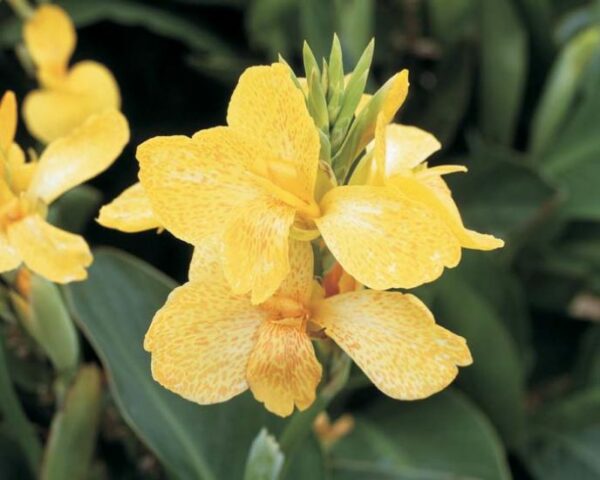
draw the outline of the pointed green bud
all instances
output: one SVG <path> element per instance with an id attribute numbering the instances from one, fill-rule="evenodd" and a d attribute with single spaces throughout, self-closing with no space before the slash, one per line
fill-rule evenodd
<path id="1" fill-rule="evenodd" d="M 310 77 L 308 77 L 308 97 L 307 104 L 309 112 L 313 118 L 317 127 L 323 132 L 328 133 L 329 125 L 329 118 L 327 109 L 327 105 L 321 85 L 319 73 L 318 71 L 313 69 Z"/>
<path id="2" fill-rule="evenodd" d="M 313 71 L 317 72 L 317 76 L 321 77 L 320 76 L 320 72 L 318 64 L 310 47 L 306 41 L 305 41 L 303 45 L 303 60 L 305 73 L 305 77 L 308 81 L 311 77 Z"/>

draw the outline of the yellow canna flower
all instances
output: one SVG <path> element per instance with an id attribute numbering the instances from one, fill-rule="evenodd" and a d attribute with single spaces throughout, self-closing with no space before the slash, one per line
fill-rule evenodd
<path id="1" fill-rule="evenodd" d="M 63 9 L 55 5 L 40 5 L 25 24 L 23 33 L 26 47 L 37 69 L 37 77 L 41 88 L 30 93 L 25 99 L 23 112 L 25 121 L 30 132 L 39 140 L 46 143 L 65 135 L 91 115 L 110 108 L 120 109 L 120 96 L 118 86 L 112 74 L 105 66 L 93 61 L 82 61 L 69 68 L 68 64 L 76 43 L 76 32 L 71 20 Z"/>
<path id="2" fill-rule="evenodd" d="M 10 271 L 23 263 L 30 269 L 52 281 L 63 283 L 84 279 L 87 275 L 85 269 L 93 259 L 85 240 L 81 237 L 54 227 L 45 221 L 48 206 L 63 193 L 95 176 L 109 167 L 121 152 L 129 137 L 127 122 L 121 114 L 115 110 L 92 116 L 68 135 L 52 142 L 44 151 L 39 159 L 27 162 L 22 150 L 14 141 L 17 122 L 17 106 L 14 94 L 7 91 L 0 104 L 0 272 Z"/>
<path id="3" fill-rule="evenodd" d="M 448 224 L 427 205 L 389 185 L 352 185 L 333 187 L 320 198 L 314 196 L 319 159 L 319 134 L 308 112 L 302 92 L 293 83 L 287 66 L 275 64 L 248 68 L 241 77 L 229 103 L 228 126 L 200 131 L 190 138 L 184 136 L 156 137 L 139 146 L 137 155 L 140 165 L 140 179 L 153 211 L 160 224 L 184 241 L 199 247 L 209 236 L 218 235 L 222 244 L 220 255 L 226 278 L 235 294 L 251 293 L 252 303 L 261 303 L 272 295 L 290 271 L 288 239 L 291 232 L 301 239 L 306 237 L 297 232 L 321 234 L 327 246 L 346 271 L 359 282 L 373 289 L 410 288 L 435 279 L 442 273 L 444 266 L 455 266 L 460 259 L 460 246 Z M 389 123 L 404 100 L 408 87 L 408 77 L 405 71 L 393 77 L 389 96 L 383 104 L 381 117 Z M 367 146 L 369 133 L 358 144 Z"/>
<path id="4" fill-rule="evenodd" d="M 341 347 L 357 364 L 381 391 L 394 398 L 409 400 L 426 397 L 446 387 L 457 376 L 458 366 L 467 366 L 473 361 L 464 339 L 435 324 L 433 317 L 425 305 L 412 295 L 370 290 L 353 291 L 324 298 L 321 287 L 313 282 L 313 253 L 309 242 L 290 241 L 290 271 L 273 297 L 258 305 L 252 303 L 248 295 L 239 296 L 231 292 L 215 253 L 220 247 L 218 236 L 213 236 L 194 252 L 189 282 L 174 290 L 163 307 L 155 316 L 145 339 L 145 349 L 152 353 L 152 372 L 155 379 L 165 387 L 187 399 L 202 404 L 223 402 L 249 389 L 268 410 L 280 416 L 291 415 L 295 406 L 302 411 L 313 403 L 322 372 L 311 342 L 311 335 L 327 336 Z"/>
<path id="5" fill-rule="evenodd" d="M 142 185 L 138 182 L 124 190 L 121 194 L 110 203 L 102 207 L 99 212 L 98 223 L 105 227 L 119 230 L 124 232 L 131 233 L 139 232 L 152 229 L 160 229 L 161 226 L 154 214 L 152 208 L 150 201 L 144 190 Z"/>
<path id="6" fill-rule="evenodd" d="M 429 168 L 425 160 L 442 147 L 433 135 L 416 127 L 396 124 L 389 124 L 385 118 L 379 116 L 377 125 L 373 149 L 357 167 L 350 182 L 352 184 L 384 185 L 394 187 L 408 197 L 426 206 L 447 225 L 455 237 L 453 241 L 464 248 L 483 250 L 490 250 L 500 248 L 504 245 L 503 241 L 490 235 L 479 233 L 465 228 L 458 209 L 452 197 L 451 192 L 442 176 L 449 173 L 466 172 L 466 167 L 457 165 L 445 165 Z"/>

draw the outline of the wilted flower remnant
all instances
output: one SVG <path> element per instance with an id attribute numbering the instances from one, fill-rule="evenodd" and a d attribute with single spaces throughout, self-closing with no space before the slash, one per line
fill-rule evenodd
<path id="1" fill-rule="evenodd" d="M 373 50 L 371 44 L 350 76 L 344 79 L 339 44 L 335 41 L 329 61 L 321 72 L 309 49 L 305 49 L 306 81 L 299 80 L 285 63 L 248 68 L 242 75 L 230 101 L 226 126 L 203 130 L 191 136 L 156 137 L 139 146 L 140 183 L 103 210 L 99 222 L 128 232 L 161 226 L 195 247 L 188 283 L 176 289 L 154 319 L 144 345 L 152 354 L 152 369 L 155 380 L 186 398 L 204 404 L 224 401 L 248 389 L 272 412 L 284 416 L 312 405 L 323 373 L 311 341 L 333 342 L 349 355 L 381 391 L 397 399 L 420 399 L 441 390 L 455 378 L 459 367 L 472 363 L 465 340 L 437 325 L 427 307 L 413 295 L 382 291 L 391 288 L 412 288 L 440 277 L 444 268 L 458 264 L 462 248 L 492 249 L 502 246 L 500 239 L 466 230 L 442 176 L 458 167 L 428 167 L 420 163 L 440 146 L 432 136 L 411 127 L 389 125 L 408 93 L 408 73 L 399 72 L 372 97 L 362 96 Z M 323 286 L 314 278 L 312 241 L 319 244 L 317 264 L 332 256 L 336 261 Z"/>
<path id="2" fill-rule="evenodd" d="M 129 137 L 128 125 L 124 117 L 115 110 L 92 116 L 69 134 L 50 143 L 38 159 L 34 157 L 27 161 L 24 152 L 14 141 L 17 124 L 17 103 L 13 92 L 5 92 L 0 105 L 0 272 L 10 271 L 23 263 L 33 271 L 53 281 L 63 283 L 86 278 L 86 268 L 93 260 L 87 244 L 83 238 L 50 225 L 46 220 L 48 206 L 65 192 L 95 176 L 109 167 L 121 152 Z"/>

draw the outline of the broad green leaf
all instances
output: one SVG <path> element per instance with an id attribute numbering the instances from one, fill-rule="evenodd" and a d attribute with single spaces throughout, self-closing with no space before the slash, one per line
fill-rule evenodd
<path id="1" fill-rule="evenodd" d="M 298 15 L 297 0 L 252 0 L 246 12 L 246 29 L 250 40 L 250 44 L 266 51 L 270 58 L 275 59 L 279 53 L 286 57 L 291 57 L 297 50 L 300 37 L 298 29 Z"/>
<path id="2" fill-rule="evenodd" d="M 473 0 L 456 0 L 452 1 L 442 0 L 427 0 L 427 4 L 430 21 L 434 36 L 446 46 L 451 46 L 458 43 L 471 33 L 472 33 L 476 25 L 476 2 Z"/>
<path id="3" fill-rule="evenodd" d="M 437 321 L 450 330 L 466 339 L 473 357 L 474 364 L 460 370 L 457 382 L 478 404 L 490 418 L 507 444 L 516 445 L 521 442 L 524 431 L 524 366 L 516 345 L 500 316 L 506 313 L 498 311 L 490 300 L 480 293 L 478 285 L 469 283 L 460 269 L 447 271 L 434 288 L 436 292 L 433 304 L 433 310 Z"/>
<path id="4" fill-rule="evenodd" d="M 559 128 L 563 123 L 583 79 L 583 73 L 600 46 L 600 26 L 585 30 L 569 41 L 560 53 L 546 81 L 543 93 L 533 117 L 531 128 L 530 151 L 536 155 L 546 151 L 549 145 L 559 132 Z"/>
<path id="5" fill-rule="evenodd" d="M 142 349 L 143 338 L 154 314 L 163 304 L 168 294 L 175 286 L 174 282 L 140 260 L 114 250 L 98 250 L 87 281 L 68 285 L 66 289 L 75 317 L 109 373 L 109 385 L 124 419 L 157 456 L 165 467 L 175 478 L 211 480 L 226 478 L 242 478 L 248 449 L 263 425 L 276 434 L 280 423 L 247 393 L 223 404 L 208 406 L 201 406 L 185 400 L 162 387 L 151 378 L 149 354 Z"/>
<path id="6" fill-rule="evenodd" d="M 555 52 L 555 43 L 552 36 L 554 25 L 554 14 L 551 0 L 516 0 L 516 4 L 524 20 L 531 38 L 531 49 L 535 57 L 532 59 L 545 66 L 551 61 Z"/>
<path id="7" fill-rule="evenodd" d="M 415 480 L 452 480 L 460 478 L 486 480 L 507 480 L 511 478 L 502 445 L 493 428 L 483 414 L 470 401 L 457 391 L 450 389 L 425 400 L 414 402 L 402 402 L 386 399 L 376 403 L 363 414 L 357 415 L 355 430 L 334 445 L 329 462 L 333 471 L 333 480 L 384 480 L 392 479 Z"/>
<path id="8" fill-rule="evenodd" d="M 90 220 L 97 215 L 99 207 L 102 201 L 102 194 L 97 189 L 87 185 L 82 185 L 62 195 L 51 207 L 48 216 L 48 220 L 51 224 L 70 232 L 82 232 Z"/>
<path id="9" fill-rule="evenodd" d="M 20 447 L 16 442 L 3 432 L 1 425 L 0 427 L 0 471 L 2 474 L 2 478 L 10 479 L 29 480 L 33 480 L 34 478 L 33 472 L 29 472 L 29 467 L 26 459 Z"/>
<path id="10" fill-rule="evenodd" d="M 320 0 L 301 0 L 296 2 L 299 10 L 298 15 L 298 22 L 300 29 L 300 36 L 310 44 L 317 59 L 325 58 L 330 48 L 332 36 L 335 31 L 334 23 L 335 19 L 335 13 L 332 2 L 324 2 Z"/>
<path id="11" fill-rule="evenodd" d="M 483 135 L 490 142 L 508 146 L 512 144 L 522 100 L 527 74 L 528 52 L 528 39 L 520 18 L 512 0 L 493 0 L 495 1 L 479 2 L 480 16 L 480 35 L 481 39 L 480 52 L 480 124 Z"/>
<path id="12" fill-rule="evenodd" d="M 245 470 L 244 476 L 244 480 L 277 480 L 281 471 L 283 464 L 284 456 L 277 442 L 273 436 L 269 435 L 266 429 L 262 429 L 251 445 Z"/>
<path id="13" fill-rule="evenodd" d="M 340 38 L 344 54 L 345 67 L 351 68 L 359 59 L 366 45 L 372 40 L 375 35 L 375 14 L 376 4 L 375 0 L 335 0 L 336 6 L 336 19 L 337 21 L 336 30 Z"/>
<path id="14" fill-rule="evenodd" d="M 41 458 L 42 452 L 39 440 L 33 427 L 30 423 L 25 414 L 14 389 L 12 383 L 6 363 L 6 359 L 4 342 L 4 338 L 0 336 L 0 431 L 6 439 L 8 437 L 14 446 L 16 451 L 20 451 L 22 455 L 26 458 L 28 472 L 32 477 L 36 476 Z"/>
<path id="15" fill-rule="evenodd" d="M 600 325 L 595 325 L 590 327 L 583 338 L 582 342 L 579 349 L 578 359 L 574 376 L 578 385 L 583 388 L 592 386 L 600 388 Z"/>
<path id="16" fill-rule="evenodd" d="M 58 412 L 52 422 L 42 465 L 40 479 L 45 480 L 61 480 L 65 479 L 80 480 L 87 478 L 94 451 L 100 417 L 102 400 L 101 395 L 101 371 L 95 366 L 89 365 L 81 367 Z"/>
<path id="17" fill-rule="evenodd" d="M 531 437 L 524 458 L 537 479 L 542 480 L 561 480 L 565 479 L 594 480 L 600 477 L 600 458 L 598 454 L 600 448 L 600 387 L 595 387 L 575 393 L 545 408 L 534 417 L 531 429 Z"/>

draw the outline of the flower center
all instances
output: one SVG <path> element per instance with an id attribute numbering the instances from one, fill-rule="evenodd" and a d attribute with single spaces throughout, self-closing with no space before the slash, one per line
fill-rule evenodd
<path id="1" fill-rule="evenodd" d="M 271 320 L 278 321 L 289 320 L 296 321 L 300 321 L 304 320 L 308 317 L 309 313 L 308 309 L 301 303 L 294 299 L 287 297 L 275 295 L 260 305 L 261 308 L 269 313 Z"/>

